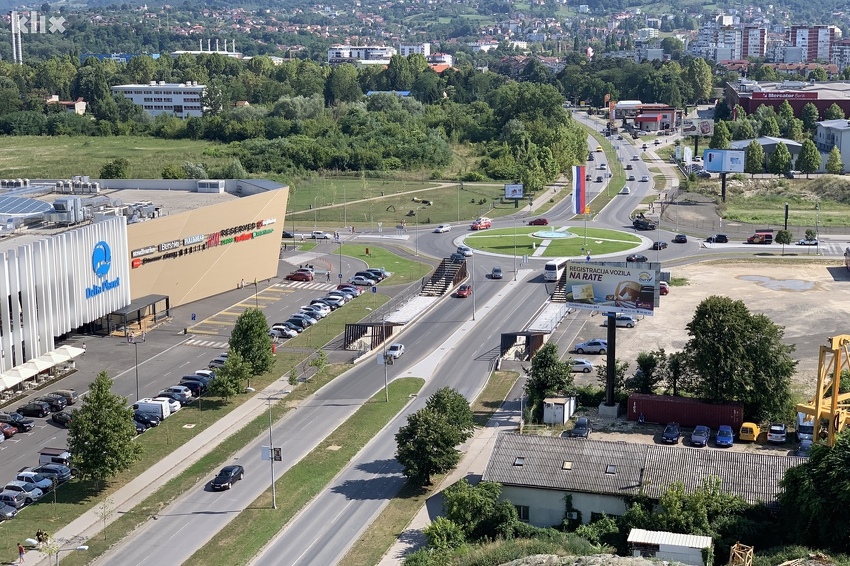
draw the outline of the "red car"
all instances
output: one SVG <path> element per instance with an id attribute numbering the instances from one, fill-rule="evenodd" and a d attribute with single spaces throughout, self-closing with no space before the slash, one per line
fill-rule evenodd
<path id="1" fill-rule="evenodd" d="M 548 220 L 544 218 L 538 218 L 528 222 L 528 225 L 539 226 L 544 226 L 548 225 Z"/>
<path id="2" fill-rule="evenodd" d="M 481 218 L 476 220 L 472 224 L 471 229 L 476 230 L 480 230 L 490 228 L 492 224 L 490 219 L 485 218 Z"/>
<path id="3" fill-rule="evenodd" d="M 468 284 L 464 284 L 459 287 L 455 295 L 460 298 L 466 298 L 470 296 L 472 292 L 472 285 Z"/>
<path id="4" fill-rule="evenodd" d="M 17 428 L 9 424 L 5 423 L 0 423 L 0 430 L 5 438 L 9 438 L 13 436 L 18 432 Z"/>
<path id="5" fill-rule="evenodd" d="M 301 271 L 297 271 L 287 275 L 286 278 L 287 280 L 298 281 L 313 281 L 313 275 L 307 272 Z"/>

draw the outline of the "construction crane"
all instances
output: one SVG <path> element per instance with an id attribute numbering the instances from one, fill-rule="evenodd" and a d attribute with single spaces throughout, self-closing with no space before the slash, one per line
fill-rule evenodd
<path id="1" fill-rule="evenodd" d="M 827 421 L 828 425 L 817 437 L 830 447 L 834 445 L 835 438 L 845 427 L 850 426 L 850 393 L 840 393 L 841 372 L 846 369 L 850 372 L 850 335 L 839 335 L 828 339 L 828 345 L 820 345 L 818 368 L 817 388 L 814 396 L 808 404 L 797 404 L 797 411 L 813 417 L 816 431 L 820 428 L 822 421 Z"/>

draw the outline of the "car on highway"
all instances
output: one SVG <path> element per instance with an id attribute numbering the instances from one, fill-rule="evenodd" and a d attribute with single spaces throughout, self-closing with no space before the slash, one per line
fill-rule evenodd
<path id="1" fill-rule="evenodd" d="M 465 298 L 469 297 L 472 293 L 472 284 L 462 284 L 458 289 L 456 293 L 456 297 L 461 298 Z"/>
<path id="2" fill-rule="evenodd" d="M 587 182 L 591 182 L 592 180 L 592 175 L 590 174 L 586 174 L 585 177 L 585 181 Z"/>
<path id="3" fill-rule="evenodd" d="M 64 397 L 52 394 L 48 394 L 35 398 L 35 401 L 40 402 L 46 403 L 49 407 L 51 412 L 56 412 L 64 410 L 67 406 L 67 402 Z"/>
<path id="4" fill-rule="evenodd" d="M 56 412 L 51 415 L 51 421 L 65 428 L 68 428 L 70 423 L 73 418 L 74 411 L 68 410 L 64 410 Z"/>
<path id="5" fill-rule="evenodd" d="M 590 373 L 594 368 L 593 364 L 589 360 L 581 358 L 573 358 L 571 365 L 571 371 L 574 372 Z"/>
<path id="6" fill-rule="evenodd" d="M 491 278 L 494 279 L 502 279 L 503 277 L 503 272 L 501 268 L 502 267 L 496 266 L 491 270 Z"/>
<path id="7" fill-rule="evenodd" d="M 645 175 L 640 178 L 640 182 L 647 182 L 649 181 L 649 177 Z"/>
<path id="8" fill-rule="evenodd" d="M 50 414 L 50 408 L 48 404 L 43 402 L 31 401 L 17 408 L 16 412 L 24 416 L 39 417 L 45 417 Z"/>
<path id="9" fill-rule="evenodd" d="M 449 224 L 439 224 L 434 230 L 435 233 L 445 233 L 451 231 L 451 225 Z"/>
<path id="10" fill-rule="evenodd" d="M 662 434 L 661 438 L 662 442 L 672 444 L 678 444 L 681 434 L 681 429 L 679 423 L 668 423 L 665 428 Z"/>
<path id="11" fill-rule="evenodd" d="M 640 161 L 640 157 L 637 155 L 633 155 L 631 159 L 633 161 Z"/>
<path id="12" fill-rule="evenodd" d="M 783 423 L 771 423 L 768 430 L 767 441 L 771 443 L 784 444 L 787 438 L 787 426 Z"/>
<path id="13" fill-rule="evenodd" d="M 631 194 L 631 191 L 630 187 L 626 186 L 624 186 L 619 193 L 619 194 L 623 195 L 627 195 Z"/>
<path id="14" fill-rule="evenodd" d="M 711 437 L 711 430 L 707 426 L 701 425 L 697 425 L 694 429 L 690 437 L 690 442 L 691 446 L 706 447 Z"/>
<path id="15" fill-rule="evenodd" d="M 593 153 L 589 153 L 587 159 L 587 161 L 594 161 L 595 159 Z"/>
<path id="16" fill-rule="evenodd" d="M 673 243 L 687 243 L 687 236 L 684 234 L 677 234 L 672 240 Z"/>
<path id="17" fill-rule="evenodd" d="M 660 140 L 656 139 L 655 141 L 654 139 L 654 145 L 656 145 L 657 146 L 661 144 Z"/>
<path id="18" fill-rule="evenodd" d="M 313 281 L 314 277 L 312 274 L 306 271 L 296 271 L 286 275 L 285 279 L 293 281 L 299 281 L 306 282 Z"/>
<path id="19" fill-rule="evenodd" d="M 283 230 L 282 233 L 282 238 L 287 239 L 291 239 L 295 237 L 294 233 L 290 232 L 286 230 Z"/>
<path id="20" fill-rule="evenodd" d="M 635 327 L 637 323 L 637 319 L 630 315 L 621 314 L 617 314 L 615 318 L 615 323 L 616 327 L 620 327 L 631 328 Z M 609 317 L 605 316 L 603 320 L 602 326 L 607 328 Z"/>
<path id="21" fill-rule="evenodd" d="M 465 256 L 462 253 L 454 252 L 449 257 L 450 262 L 456 264 L 465 262 L 466 260 Z"/>
<path id="22" fill-rule="evenodd" d="M 9 424 L 17 428 L 19 432 L 29 432 L 34 426 L 34 421 L 30 419 L 24 418 L 24 416 L 16 412 L 0 412 L 0 422 Z"/>
<path id="23" fill-rule="evenodd" d="M 632 254 L 626 257 L 626 262 L 630 262 L 645 263 L 649 261 L 647 256 L 639 254 Z"/>
<path id="24" fill-rule="evenodd" d="M 350 284 L 361 286 L 373 286 L 378 282 L 368 278 L 364 276 L 355 276 L 349 279 Z"/>
<path id="25" fill-rule="evenodd" d="M 537 226 L 545 226 L 549 224 L 548 220 L 545 218 L 537 218 L 528 222 L 528 225 Z"/>
<path id="26" fill-rule="evenodd" d="M 603 169 L 607 169 L 607 164 L 603 162 L 602 162 L 598 165 L 598 169 L 605 170 Z"/>
<path id="27" fill-rule="evenodd" d="M 627 181 L 632 182 L 636 181 L 636 177 L 633 175 L 631 174 L 627 176 Z"/>
<path id="28" fill-rule="evenodd" d="M 244 468 L 240 465 L 230 465 L 223 468 L 214 479 L 210 483 L 211 490 L 218 490 L 231 489 L 235 482 L 244 478 Z"/>
<path id="29" fill-rule="evenodd" d="M 18 430 L 15 426 L 7 423 L 0 423 L 0 433 L 2 433 L 3 438 L 9 438 L 17 434 Z"/>
<path id="30" fill-rule="evenodd" d="M 28 505 L 43 498 L 44 492 L 33 484 L 15 480 L 7 483 L 2 490 L 7 491 L 16 491 L 22 493 L 25 498 L 25 504 Z"/>
<path id="31" fill-rule="evenodd" d="M 644 151 L 648 149 L 648 145 L 645 143 L 643 144 L 642 145 L 642 150 L 644 150 Z"/>
<path id="32" fill-rule="evenodd" d="M 669 246 L 668 245 L 666 241 L 654 241 L 651 250 L 661 250 L 665 249 Z"/>
<path id="33" fill-rule="evenodd" d="M 569 437 L 578 438 L 588 438 L 591 432 L 591 427 L 589 419 L 586 417 L 578 417 L 574 426 L 572 430 L 569 431 Z"/>
<path id="34" fill-rule="evenodd" d="M 39 474 L 49 479 L 55 480 L 58 483 L 63 483 L 71 479 L 72 475 L 72 472 L 70 468 L 61 464 L 45 464 L 37 467 L 28 469 L 28 470 Z"/>
<path id="35" fill-rule="evenodd" d="M 481 230 L 490 228 L 493 225 L 490 219 L 482 217 L 477 219 L 472 223 L 471 228 L 473 230 Z"/>
<path id="36" fill-rule="evenodd" d="M 593 339 L 588 341 L 577 344 L 574 349 L 577 354 L 605 354 L 607 351 L 607 340 L 603 339 Z"/>
<path id="37" fill-rule="evenodd" d="M 732 430 L 732 427 L 728 425 L 720 425 L 717 429 L 717 436 L 714 437 L 714 445 L 720 448 L 728 448 L 735 443 L 735 434 Z"/>
<path id="38" fill-rule="evenodd" d="M 804 238 L 800 240 L 795 244 L 798 245 L 811 246 L 818 245 L 818 239 L 816 238 L 807 239 L 809 238 Z"/>
<path id="39" fill-rule="evenodd" d="M 332 238 L 331 234 L 329 234 L 323 231 L 317 230 L 315 230 L 311 232 L 311 239 L 330 239 Z"/>
<path id="40" fill-rule="evenodd" d="M 22 470 L 17 475 L 15 479 L 20 482 L 29 483 L 40 489 L 45 493 L 49 492 L 53 487 L 53 481 L 49 478 L 42 475 L 36 472 L 26 470 Z"/>
<path id="41" fill-rule="evenodd" d="M 596 146 L 596 147 L 595 151 L 598 152 L 602 152 L 603 150 L 601 146 Z"/>
<path id="42" fill-rule="evenodd" d="M 626 164 L 625 169 L 631 171 L 629 170 L 633 170 L 633 165 L 631 163 L 627 163 L 629 164 Z"/>
<path id="43" fill-rule="evenodd" d="M 403 344 L 399 343 L 393 343 L 387 350 L 387 356 L 391 358 L 396 359 L 400 358 L 405 352 L 405 348 Z"/>
<path id="44" fill-rule="evenodd" d="M 469 247 L 465 245 L 461 245 L 457 247 L 457 253 L 461 253 L 465 257 L 471 257 L 473 254 L 473 250 Z"/>
<path id="45" fill-rule="evenodd" d="M 711 243 L 729 243 L 728 236 L 723 234 L 716 234 L 706 238 L 706 242 Z"/>

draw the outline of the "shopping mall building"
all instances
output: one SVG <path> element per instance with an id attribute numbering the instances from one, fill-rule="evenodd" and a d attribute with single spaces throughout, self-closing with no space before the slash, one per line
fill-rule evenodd
<path id="1" fill-rule="evenodd" d="M 5 389 L 46 364 L 56 350 L 56 340 L 74 331 L 125 332 L 129 324 L 162 320 L 172 308 L 215 295 L 246 283 L 270 279 L 277 275 L 282 231 L 289 188 L 264 180 L 93 180 L 82 179 L 68 180 L 0 180 L 0 290 L 0 352 L 0 390 Z"/>

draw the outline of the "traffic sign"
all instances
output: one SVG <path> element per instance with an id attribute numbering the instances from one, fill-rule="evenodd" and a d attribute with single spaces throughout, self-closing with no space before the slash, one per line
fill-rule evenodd
<path id="1" fill-rule="evenodd" d="M 343 276 L 342 273 L 339 273 L 338 276 L 339 279 L 341 280 Z"/>
<path id="2" fill-rule="evenodd" d="M 373 294 L 376 293 L 377 293 L 377 288 L 376 286 L 372 286 L 371 289 Z"/>

